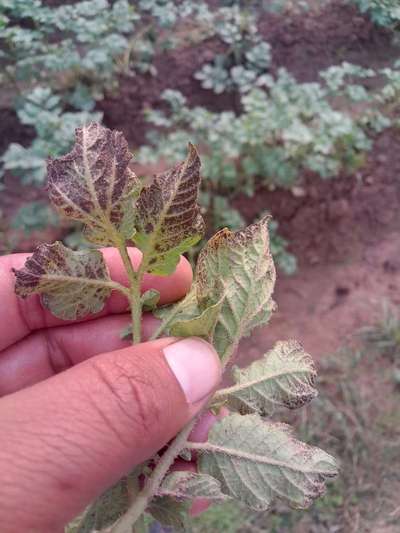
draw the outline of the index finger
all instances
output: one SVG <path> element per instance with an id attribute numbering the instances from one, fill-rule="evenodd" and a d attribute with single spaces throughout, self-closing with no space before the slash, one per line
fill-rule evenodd
<path id="1" fill-rule="evenodd" d="M 11 269 L 21 269 L 29 255 L 21 253 L 0 257 L 0 350 L 13 344 L 35 330 L 68 324 L 68 322 L 55 317 L 41 305 L 39 295 L 34 295 L 24 300 L 16 296 L 14 290 L 15 277 Z M 160 291 L 160 304 L 171 303 L 180 299 L 189 291 L 192 280 L 192 272 L 190 263 L 182 256 L 175 272 L 169 276 L 163 276 L 145 275 L 141 288 L 143 292 L 151 288 Z M 126 286 L 130 284 L 122 261 L 117 250 L 113 248 L 106 248 L 102 251 L 112 279 Z M 88 315 L 82 320 L 89 320 L 102 316 L 126 312 L 128 305 L 126 297 L 120 293 L 113 291 L 111 295 L 106 302 L 103 310 L 99 313 Z M 133 247 L 128 250 L 135 269 L 141 263 L 141 252 Z"/>

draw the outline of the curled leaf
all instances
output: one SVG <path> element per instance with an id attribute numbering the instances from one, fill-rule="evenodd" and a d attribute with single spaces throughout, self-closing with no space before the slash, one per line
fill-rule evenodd
<path id="1" fill-rule="evenodd" d="M 182 337 L 197 336 L 205 338 L 209 341 L 212 336 L 219 317 L 223 301 L 222 293 L 218 291 L 215 295 L 218 299 L 215 304 L 210 301 L 204 302 L 201 306 L 198 302 L 196 294 L 196 283 L 194 283 L 192 289 L 183 300 L 172 306 L 162 308 L 156 311 L 155 315 L 163 320 L 165 325 L 164 329 L 169 335 Z"/>
<path id="2" fill-rule="evenodd" d="M 220 482 L 207 474 L 202 474 L 186 471 L 177 471 L 171 473 L 164 479 L 160 488 L 160 495 L 169 496 L 178 499 L 185 499 L 204 498 L 216 501 L 222 501 L 230 498 L 221 492 Z"/>
<path id="3" fill-rule="evenodd" d="M 27 259 L 24 268 L 14 271 L 16 278 L 15 291 L 18 296 L 25 297 L 35 293 L 40 294 L 43 305 L 59 318 L 66 320 L 78 319 L 90 313 L 97 313 L 103 309 L 105 301 L 112 291 L 113 286 L 102 253 L 96 250 L 74 251 L 67 248 L 59 241 L 51 245 L 45 244 L 40 245 L 31 257 Z"/>
<path id="4" fill-rule="evenodd" d="M 196 271 L 196 284 L 197 298 L 200 305 L 215 298 L 221 283 L 224 295 L 218 320 L 213 336 L 212 341 L 223 361 L 227 361 L 234 351 L 242 337 L 249 335 L 253 328 L 266 323 L 269 319 L 274 307 L 272 296 L 276 276 L 275 269 L 269 247 L 268 218 L 264 218 L 260 222 L 256 223 L 241 231 L 233 232 L 226 229 L 220 231 L 209 241 L 199 256 Z"/>
<path id="5" fill-rule="evenodd" d="M 210 431 L 207 443 L 198 445 L 198 449 L 203 450 L 199 462 L 199 471 L 210 475 L 220 481 L 223 493 L 239 500 L 258 512 L 267 509 L 275 498 L 281 498 L 297 508 L 305 508 L 325 492 L 325 481 L 337 475 L 338 469 L 335 459 L 322 450 L 305 444 L 294 437 L 292 429 L 287 425 L 265 421 L 255 414 L 242 416 L 236 413 L 226 417 L 214 425 Z"/>
<path id="6" fill-rule="evenodd" d="M 186 160 L 167 171 L 154 177 L 153 182 L 143 189 L 137 201 L 136 226 L 137 232 L 134 237 L 135 243 L 143 253 L 143 261 L 147 272 L 162 275 L 167 275 L 173 272 L 179 260 L 180 255 L 189 249 L 200 240 L 204 232 L 204 224 L 197 203 L 200 180 L 200 160 L 196 150 L 193 145 L 189 144 L 189 152 Z"/>
<path id="7" fill-rule="evenodd" d="M 174 322 L 170 328 L 170 331 L 173 336 L 177 336 L 186 337 L 195 336 L 209 338 L 212 336 L 214 330 L 218 319 L 222 304 L 222 300 L 213 305 L 211 305 L 192 318 L 189 318 L 185 320 L 178 320 Z"/>
<path id="8" fill-rule="evenodd" d="M 116 244 L 119 239 L 128 239 L 133 236 L 134 230 L 133 201 L 140 191 L 140 182 L 128 166 L 132 156 L 128 150 L 128 145 L 121 132 L 110 130 L 96 123 L 92 123 L 76 130 L 76 142 L 71 152 L 61 157 L 48 160 L 48 190 L 50 199 L 58 211 L 65 216 L 82 222 L 86 225 L 85 235 L 90 242 L 102 245 Z"/>
<path id="9" fill-rule="evenodd" d="M 277 342 L 271 351 L 266 353 L 262 359 L 256 361 L 246 368 L 242 369 L 235 367 L 233 371 L 234 386 L 219 391 L 218 398 L 225 397 L 232 408 L 239 408 L 241 412 L 250 412 L 255 411 L 263 415 L 272 414 L 276 407 L 281 406 L 292 409 L 301 407 L 317 396 L 317 392 L 314 386 L 316 375 L 315 367 L 311 357 L 306 353 L 298 342 L 293 341 Z"/>
<path id="10" fill-rule="evenodd" d="M 161 307 L 155 310 L 153 314 L 164 323 L 164 330 L 171 335 L 171 327 L 177 322 L 189 320 L 196 316 L 200 313 L 196 297 L 195 291 L 191 290 L 184 298 L 175 304 L 167 306 Z"/>
<path id="11" fill-rule="evenodd" d="M 160 299 L 160 292 L 155 289 L 150 289 L 148 290 L 142 294 L 141 298 L 141 302 L 143 310 L 148 311 L 155 309 Z"/>

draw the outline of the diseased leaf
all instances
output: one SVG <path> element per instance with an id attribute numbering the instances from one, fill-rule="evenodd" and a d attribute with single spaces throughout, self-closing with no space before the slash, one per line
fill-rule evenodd
<path id="1" fill-rule="evenodd" d="M 220 315 L 214 332 L 212 341 L 220 356 L 224 362 L 229 359 L 242 337 L 249 335 L 253 328 L 266 323 L 269 319 L 274 307 L 272 296 L 276 274 L 271 254 L 269 249 L 268 218 L 264 218 L 259 222 L 254 224 L 243 230 L 234 233 L 226 229 L 220 231 L 209 241 L 199 256 L 195 275 L 197 296 L 200 305 L 215 298 L 216 291 L 220 290 L 218 286 L 222 283 L 224 295 Z"/>
<path id="2" fill-rule="evenodd" d="M 255 411 L 262 415 L 271 415 L 276 407 L 281 406 L 291 409 L 299 408 L 317 396 L 317 392 L 314 386 L 316 375 L 315 367 L 311 357 L 306 353 L 298 342 L 293 341 L 277 342 L 271 351 L 266 353 L 262 359 L 256 361 L 243 370 L 237 367 L 233 368 L 233 377 L 235 385 L 217 393 L 217 398 L 226 397 L 230 406 L 238 409 L 242 412 L 250 412 Z"/>
<path id="3" fill-rule="evenodd" d="M 223 501 L 230 498 L 221 492 L 221 486 L 219 481 L 212 477 L 206 474 L 201 474 L 185 471 L 177 471 L 171 473 L 164 479 L 160 488 L 160 495 L 169 496 L 178 499 L 185 499 L 204 498 L 216 501 Z"/>
<path id="4" fill-rule="evenodd" d="M 188 519 L 188 512 L 190 507 L 190 503 L 185 501 L 179 501 L 168 496 L 160 496 L 162 497 L 157 497 L 152 500 L 150 505 L 147 510 L 153 517 L 156 520 L 164 526 L 171 527 L 176 531 L 181 531 L 183 532 L 188 531 L 187 527 Z"/>
<path id="5" fill-rule="evenodd" d="M 269 249 L 268 220 L 267 217 L 260 222 L 249 227 L 245 230 L 235 233 L 225 230 L 218 232 L 207 244 L 199 256 L 192 289 L 185 299 L 171 307 L 165 308 L 157 311 L 157 316 L 165 321 L 165 329 L 170 335 L 185 336 L 196 335 L 205 337 L 212 342 L 223 360 L 229 359 L 241 338 L 249 334 L 253 328 L 266 322 L 269 318 L 274 307 L 271 297 L 275 281 L 275 270 Z"/>
<path id="6" fill-rule="evenodd" d="M 214 330 L 219 316 L 223 301 L 221 295 L 218 301 L 214 305 L 210 302 L 206 305 L 200 306 L 197 301 L 196 292 L 193 288 L 185 298 L 173 306 L 164 307 L 156 310 L 154 315 L 164 321 L 164 331 L 173 336 L 179 336 L 183 337 L 194 336 L 204 337 L 210 339 Z"/>
<path id="7" fill-rule="evenodd" d="M 48 190 L 50 199 L 59 212 L 65 216 L 82 222 L 86 225 L 84 234 L 90 242 L 102 245 L 116 244 L 121 239 L 130 239 L 134 233 L 134 225 L 133 202 L 139 193 L 141 185 L 137 177 L 128 167 L 132 156 L 128 150 L 128 145 L 121 132 L 110 130 L 96 123 L 92 123 L 76 130 L 76 142 L 71 152 L 59 158 L 48 160 Z"/>
<path id="8" fill-rule="evenodd" d="M 14 271 L 16 278 L 15 290 L 17 295 L 23 297 L 36 293 L 40 294 L 43 305 L 57 317 L 66 320 L 78 319 L 90 313 L 97 313 L 103 309 L 105 301 L 110 294 L 113 287 L 104 259 L 100 251 L 95 250 L 73 251 L 67 248 L 60 241 L 51 245 L 41 244 L 27 261 L 22 269 Z"/>
<path id="9" fill-rule="evenodd" d="M 152 313 L 164 323 L 164 331 L 171 335 L 172 335 L 170 328 L 177 322 L 189 320 L 196 316 L 198 316 L 200 312 L 198 305 L 195 291 L 191 290 L 184 298 L 175 304 L 158 308 Z"/>
<path id="10" fill-rule="evenodd" d="M 222 304 L 222 299 L 215 304 L 208 307 L 197 316 L 183 320 L 177 320 L 171 325 L 170 329 L 171 335 L 176 336 L 185 337 L 194 336 L 210 338 L 212 335 L 216 325 L 220 312 Z"/>
<path id="11" fill-rule="evenodd" d="M 200 160 L 196 150 L 193 145 L 189 144 L 189 152 L 186 160 L 167 171 L 154 177 L 153 182 L 142 190 L 137 203 L 135 243 L 143 253 L 143 259 L 146 272 L 162 275 L 171 274 L 175 269 L 181 255 L 200 240 L 204 232 L 204 224 L 197 203 L 200 180 Z"/>
<path id="12" fill-rule="evenodd" d="M 199 459 L 199 471 L 210 475 L 220 481 L 223 493 L 239 500 L 258 512 L 267 509 L 275 498 L 281 498 L 297 508 L 305 508 L 325 492 L 325 480 L 337 475 L 338 469 L 335 459 L 322 450 L 307 445 L 296 439 L 291 428 L 284 424 L 263 421 L 257 414 L 243 416 L 237 413 L 224 417 L 210 429 L 208 442 L 198 446 L 204 450 Z"/>
<path id="13" fill-rule="evenodd" d="M 148 311 L 155 309 L 160 299 L 160 292 L 155 289 L 150 289 L 143 293 L 141 297 L 141 302 L 143 310 Z"/>

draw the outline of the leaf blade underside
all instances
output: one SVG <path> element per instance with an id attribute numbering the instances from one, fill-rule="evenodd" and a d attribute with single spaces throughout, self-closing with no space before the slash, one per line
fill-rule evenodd
<path id="1" fill-rule="evenodd" d="M 222 291 L 224 295 L 219 318 L 213 335 L 212 342 L 224 363 L 228 360 L 236 348 L 241 338 L 250 334 L 254 327 L 264 324 L 268 321 L 275 306 L 272 297 L 276 276 L 275 269 L 269 247 L 268 217 L 254 224 L 243 230 L 236 232 L 232 232 L 226 229 L 219 232 L 209 241 L 199 256 L 195 275 L 196 283 L 197 297 L 200 304 L 214 299 L 219 287 L 222 283 Z"/>
<path id="2" fill-rule="evenodd" d="M 116 244 L 119 238 L 128 239 L 132 237 L 134 232 L 133 203 L 140 190 L 140 182 L 134 173 L 128 166 L 132 157 L 128 149 L 127 143 L 121 132 L 110 130 L 95 122 L 76 130 L 76 139 L 74 147 L 68 154 L 48 161 L 48 191 L 51 202 L 62 215 L 85 223 L 84 233 L 87 239 L 95 244 L 104 245 Z"/>
<path id="3" fill-rule="evenodd" d="M 285 407 L 291 409 L 300 408 L 318 395 L 314 386 L 316 377 L 316 370 L 312 359 L 297 341 L 276 342 L 274 347 L 260 359 L 243 369 L 233 367 L 233 380 L 235 385 L 226 389 L 226 396 L 230 407 L 237 408 L 242 412 L 256 412 L 264 416 L 272 414 L 276 407 Z"/>
<path id="4" fill-rule="evenodd" d="M 111 293 L 112 283 L 103 256 L 99 250 L 72 251 L 59 242 L 50 245 L 41 244 L 27 261 L 22 269 L 14 271 L 16 278 L 15 291 L 18 296 L 25 297 L 32 294 L 41 294 L 41 303 L 57 317 L 66 320 L 78 319 L 90 313 L 97 313 L 103 309 L 105 301 Z"/>
<path id="5" fill-rule="evenodd" d="M 143 258 L 146 272 L 161 275 L 168 275 L 174 271 L 180 256 L 200 240 L 204 232 L 204 224 L 197 202 L 200 183 L 200 159 L 194 146 L 189 143 L 189 152 L 186 160 L 172 168 L 154 177 L 153 182 L 142 190 L 136 204 L 137 211 L 135 224 L 137 231 L 134 238 L 135 244 L 143 253 Z"/>
<path id="6" fill-rule="evenodd" d="M 214 425 L 210 431 L 208 442 L 203 445 L 203 451 L 199 460 L 199 472 L 208 474 L 219 480 L 224 493 L 242 502 L 251 508 L 258 511 L 266 510 L 276 498 L 283 499 L 295 508 L 305 508 L 325 492 L 325 481 L 329 478 L 336 476 L 338 471 L 335 459 L 322 450 L 305 444 L 295 438 L 291 428 L 284 424 L 265 421 L 255 414 L 243 415 L 236 413 L 225 417 Z M 202 449 L 201 443 L 197 449 Z"/>
<path id="7" fill-rule="evenodd" d="M 185 499 L 204 498 L 215 501 L 223 501 L 230 498 L 221 492 L 220 482 L 207 474 L 203 474 L 187 471 L 177 471 L 169 474 L 163 481 L 160 487 L 160 495 L 167 496 L 178 499 Z"/>

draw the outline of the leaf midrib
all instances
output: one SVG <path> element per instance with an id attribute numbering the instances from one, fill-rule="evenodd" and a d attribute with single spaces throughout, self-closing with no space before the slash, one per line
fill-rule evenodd
<path id="1" fill-rule="evenodd" d="M 203 443 L 194 443 L 188 442 L 186 448 L 196 450 L 202 452 L 226 455 L 246 461 L 254 462 L 270 466 L 286 469 L 304 474 L 320 474 L 326 476 L 333 475 L 333 472 L 329 470 L 320 470 L 309 468 L 301 467 L 298 465 L 293 465 L 267 457 L 266 455 L 260 455 L 213 444 L 209 442 Z"/>
<path id="2" fill-rule="evenodd" d="M 264 382 L 276 379 L 278 379 L 287 375 L 289 376 L 307 373 L 312 373 L 311 369 L 300 369 L 291 371 L 287 370 L 283 372 L 279 372 L 274 374 L 271 374 L 267 377 L 261 377 L 257 379 L 243 383 L 238 384 L 221 390 L 216 392 L 214 397 L 223 397 L 237 393 L 248 388 L 253 387 Z"/>
<path id="3" fill-rule="evenodd" d="M 247 293 L 247 297 L 243 312 L 242 317 L 238 324 L 237 332 L 233 341 L 227 348 L 223 354 L 221 354 L 221 358 L 223 362 L 229 361 L 232 354 L 236 349 L 250 321 L 248 318 L 249 316 L 249 308 L 251 297 L 258 285 L 258 276 L 260 271 L 262 267 L 262 264 L 259 260 L 257 267 L 257 276 L 249 276 L 250 280 L 250 287 Z M 226 297 L 226 301 L 231 308 L 231 305 L 228 294 Z M 234 283 L 238 283 L 236 279 L 234 279 Z M 261 233 L 261 239 L 263 236 Z M 265 228 L 260 228 L 263 230 Z"/>
<path id="4" fill-rule="evenodd" d="M 95 285 L 105 287 L 103 288 L 118 289 L 119 285 L 111 281 L 83 277 L 63 275 L 51 274 L 45 274 L 40 276 L 41 280 L 62 282 L 69 283 L 78 283 L 88 285 Z"/>

